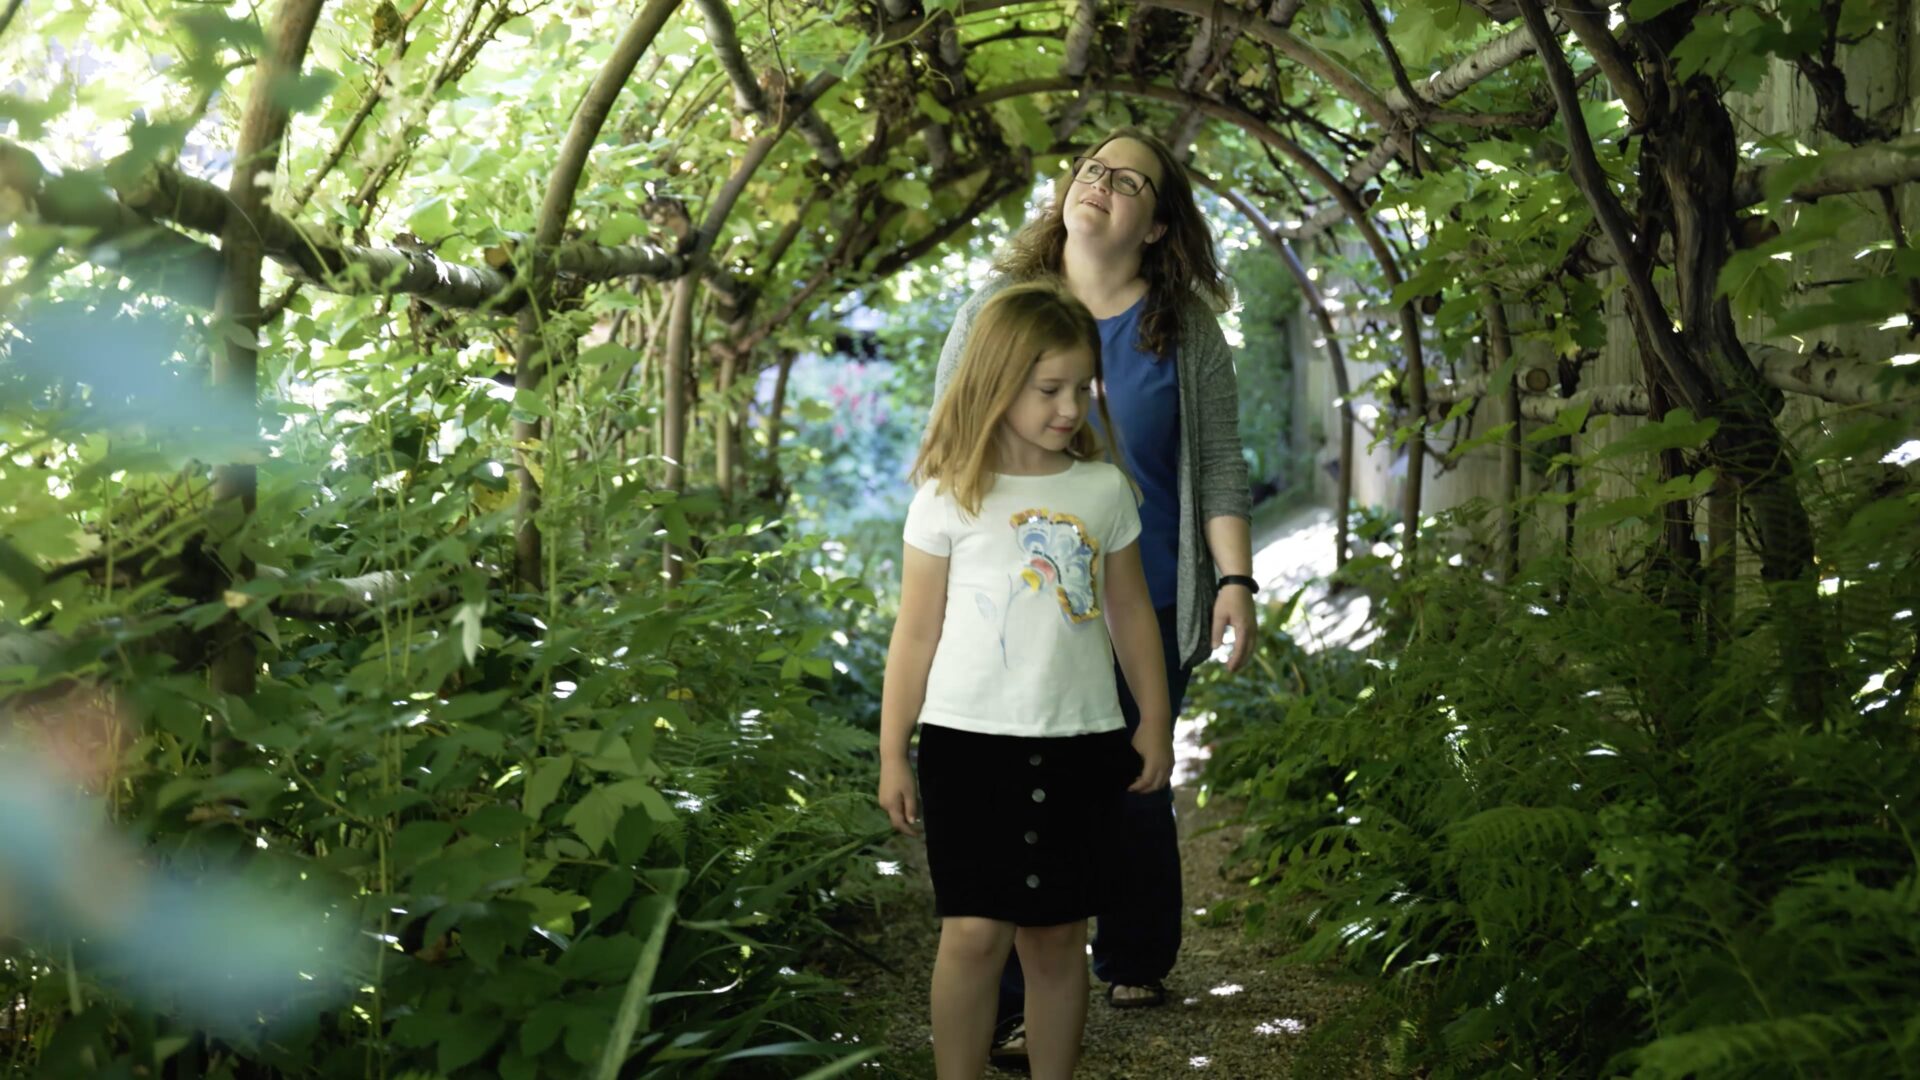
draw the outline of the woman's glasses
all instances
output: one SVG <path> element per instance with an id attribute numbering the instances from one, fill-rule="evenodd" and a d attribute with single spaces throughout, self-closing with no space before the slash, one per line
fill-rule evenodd
<path id="1" fill-rule="evenodd" d="M 1112 168 L 1093 158 L 1079 157 L 1074 160 L 1072 167 L 1074 182 L 1096 184 L 1102 176 L 1109 176 L 1111 189 L 1118 194 L 1131 197 L 1139 195 L 1142 190 L 1153 190 L 1157 197 L 1157 191 L 1149 178 L 1137 170 L 1123 167 Z"/>

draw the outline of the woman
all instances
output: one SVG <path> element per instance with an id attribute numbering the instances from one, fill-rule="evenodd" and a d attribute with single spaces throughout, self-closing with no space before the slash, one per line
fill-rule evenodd
<path id="1" fill-rule="evenodd" d="M 1230 294 L 1184 169 L 1158 137 L 1132 127 L 1109 133 L 1057 182 L 1052 206 L 1018 233 L 996 265 L 998 275 L 962 306 L 943 349 L 936 378 L 936 401 L 952 379 L 977 313 L 995 293 L 1014 283 L 1053 275 L 1095 315 L 1102 336 L 1104 392 L 1126 468 L 1142 491 L 1140 555 L 1163 639 L 1172 712 L 1177 717 L 1192 669 L 1222 643 L 1228 626 L 1236 639 L 1227 667 L 1236 672 L 1251 654 L 1255 628 L 1247 471 L 1237 431 L 1238 396 L 1232 358 L 1213 312 L 1226 308 Z M 1183 896 L 1171 788 L 1128 797 L 1123 848 L 1133 856 L 1116 868 L 1115 904 L 1100 914 L 1093 949 L 1095 974 L 1108 984 L 1107 1001 L 1120 1008 L 1162 1005 L 1180 939 Z M 1024 1048 L 1022 981 L 1016 958 L 1003 979 L 995 1058 L 1021 1057 Z M 1123 709 L 1130 733 L 1139 722 L 1139 709 L 1120 679 Z"/>

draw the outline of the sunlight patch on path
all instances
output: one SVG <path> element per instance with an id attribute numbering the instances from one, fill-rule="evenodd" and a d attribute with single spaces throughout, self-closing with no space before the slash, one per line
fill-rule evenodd
<path id="1" fill-rule="evenodd" d="M 1300 589 L 1306 588 L 1299 610 L 1285 629 L 1310 653 L 1337 646 L 1357 650 L 1369 644 L 1374 634 L 1365 631 L 1371 604 L 1364 596 L 1347 595 L 1336 598 L 1330 597 L 1326 581 L 1335 571 L 1336 516 L 1332 510 L 1324 507 L 1301 507 L 1287 513 L 1254 538 L 1253 575 L 1262 585 L 1260 600 L 1266 604 L 1280 603 Z"/>

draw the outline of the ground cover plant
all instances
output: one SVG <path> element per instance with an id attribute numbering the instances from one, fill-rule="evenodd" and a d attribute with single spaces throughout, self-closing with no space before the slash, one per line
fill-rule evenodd
<path id="1" fill-rule="evenodd" d="M 1302 962 L 1332 959 L 1386 979 L 1372 1028 L 1334 1034 L 1387 1041 L 1405 1069 L 1436 1076 L 1713 1076 L 1908 1075 L 1920 1066 L 1920 1030 L 1914 1027 L 1920 856 L 1912 841 L 1920 768 L 1913 699 L 1920 572 L 1911 538 L 1920 519 L 1920 486 L 1879 457 L 1906 437 L 1904 422 L 1865 419 L 1817 445 L 1807 468 L 1855 457 L 1880 482 L 1870 489 L 1813 479 L 1824 584 L 1817 614 L 1833 663 L 1814 671 L 1832 706 L 1817 716 L 1794 708 L 1794 671 L 1780 661 L 1778 614 L 1758 581 L 1743 582 L 1740 614 L 1722 633 L 1683 618 L 1631 577 L 1556 553 L 1527 563 L 1511 581 L 1437 553 L 1408 582 L 1383 573 L 1389 557 L 1356 558 L 1345 575 L 1350 588 L 1370 591 L 1378 637 L 1358 652 L 1278 632 L 1268 637 L 1255 682 L 1212 679 L 1196 693 L 1216 748 L 1206 779 L 1213 797 L 1241 799 L 1251 831 L 1240 864 L 1264 890 L 1243 912 L 1250 933 L 1296 937 Z M 1596 527 L 1619 527 L 1602 503 Z"/>

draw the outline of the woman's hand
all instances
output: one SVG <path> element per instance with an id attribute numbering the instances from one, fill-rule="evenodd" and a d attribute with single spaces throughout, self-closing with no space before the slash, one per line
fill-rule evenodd
<path id="1" fill-rule="evenodd" d="M 908 836 L 919 836 L 917 796 L 911 770 L 906 761 L 882 759 L 878 792 L 878 803 L 888 814 L 896 831 Z"/>
<path id="2" fill-rule="evenodd" d="M 1164 722 L 1153 724 L 1143 722 L 1132 735 L 1132 745 L 1143 761 L 1141 773 L 1126 790 L 1131 793 L 1147 793 L 1160 790 L 1169 784 L 1173 766 L 1173 754 L 1171 725 Z"/>
<path id="3" fill-rule="evenodd" d="M 1244 585 L 1229 584 L 1220 588 L 1214 604 L 1212 626 L 1212 648 L 1218 650 L 1224 642 L 1224 631 L 1230 626 L 1234 633 L 1234 646 L 1225 664 L 1228 671 L 1237 672 L 1253 654 L 1257 624 L 1253 594 Z"/>

